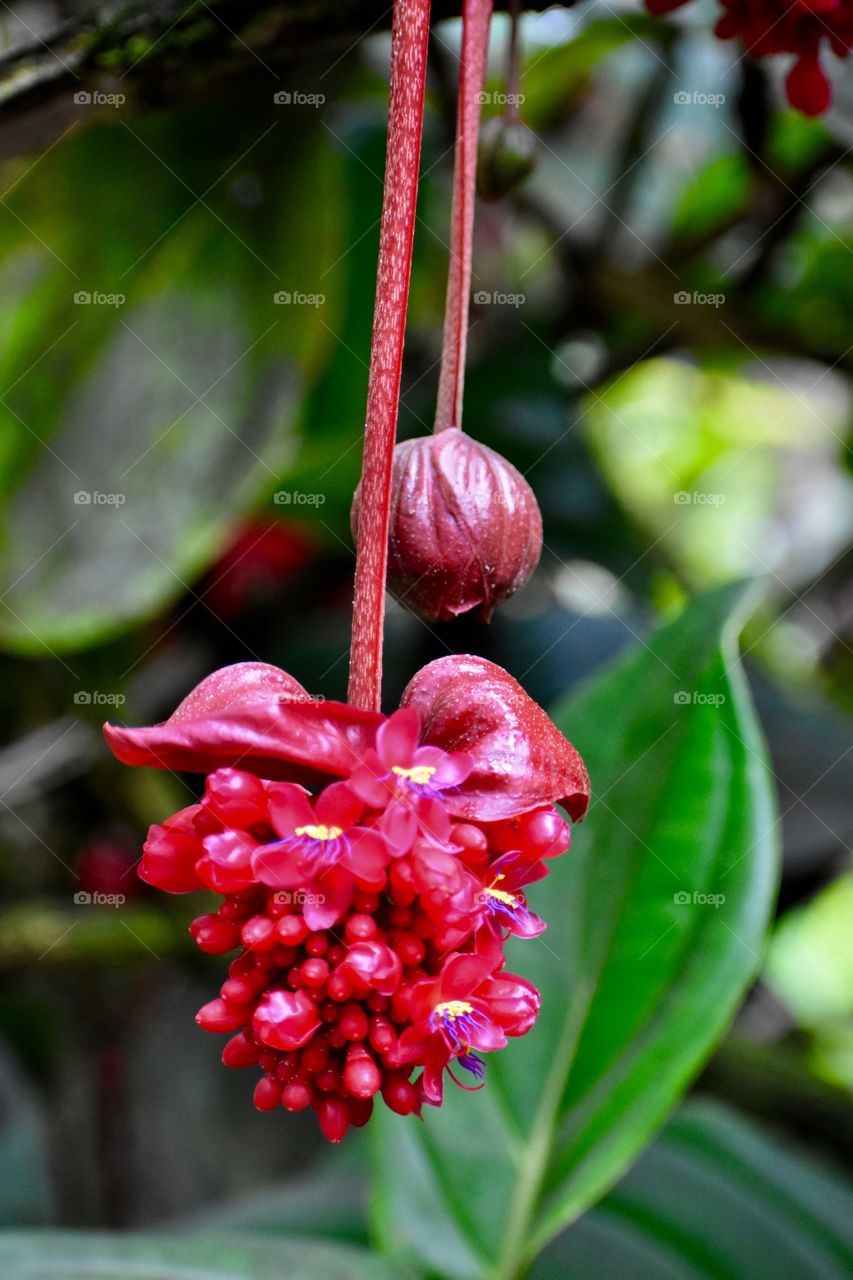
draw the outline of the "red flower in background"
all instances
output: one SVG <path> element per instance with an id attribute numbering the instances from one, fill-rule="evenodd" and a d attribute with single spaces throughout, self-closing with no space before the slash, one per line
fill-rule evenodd
<path id="1" fill-rule="evenodd" d="M 90 841 L 82 850 L 77 861 L 75 871 L 79 891 L 93 895 L 106 896 L 119 895 L 123 898 L 131 897 L 140 892 L 140 887 L 133 873 L 136 867 L 137 853 L 124 839 L 114 836 L 104 836 Z"/>
<path id="2" fill-rule="evenodd" d="M 589 782 L 579 754 L 507 673 L 480 658 L 452 657 L 428 665 L 410 682 L 401 709 L 389 717 L 311 698 L 286 672 L 254 662 L 223 669 L 202 682 L 163 725 L 139 729 L 105 726 L 109 745 L 123 762 L 208 773 L 203 799 L 150 830 L 139 873 L 146 882 L 173 893 L 205 887 L 223 895 L 218 909 L 195 920 L 190 931 L 201 950 L 216 955 L 236 950 L 219 995 L 200 1010 L 197 1020 L 205 1030 L 231 1034 L 222 1057 L 228 1067 L 261 1067 L 254 1101 L 261 1110 L 314 1108 L 324 1135 L 334 1142 L 369 1118 L 376 1094 L 401 1115 L 441 1101 L 443 1072 L 460 1066 L 480 1081 L 486 1068 L 481 1056 L 531 1029 L 540 1000 L 530 983 L 504 971 L 503 937 L 535 937 L 546 926 L 527 908 L 522 889 L 548 873 L 543 861 L 569 848 L 569 826 L 552 805 L 558 801 L 578 820 L 588 804 Z"/>
<path id="3" fill-rule="evenodd" d="M 312 559 L 316 546 L 307 528 L 290 521 L 255 517 L 241 522 L 235 529 L 232 540 L 210 572 L 209 581 L 201 593 L 213 612 L 227 621 L 234 619 L 246 608 L 266 600 L 292 576 Z"/>
<path id="4" fill-rule="evenodd" d="M 754 58 L 783 53 L 796 55 L 796 61 L 786 77 L 786 92 L 791 105 L 808 115 L 819 115 L 831 104 L 831 87 L 820 60 L 822 43 L 826 41 L 837 56 L 845 57 L 853 46 L 853 0 L 720 0 L 725 11 L 716 24 L 715 33 L 721 39 L 739 37 Z M 654 14 L 665 14 L 681 6 L 687 0 L 646 0 L 647 8 Z"/>

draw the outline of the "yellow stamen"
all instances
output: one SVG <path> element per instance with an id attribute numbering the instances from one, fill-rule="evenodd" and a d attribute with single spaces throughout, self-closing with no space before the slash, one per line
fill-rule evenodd
<path id="1" fill-rule="evenodd" d="M 399 766 L 392 766 L 391 771 L 397 776 L 408 781 L 417 786 L 427 785 L 432 777 L 436 772 L 436 768 L 431 766 L 420 765 L 410 768 L 406 768 Z"/>
<path id="2" fill-rule="evenodd" d="M 465 1015 L 473 1012 L 473 1007 L 468 1001 L 454 1000 L 440 1003 L 435 1007 L 434 1013 L 441 1018 L 447 1017 L 452 1021 Z"/>
<path id="3" fill-rule="evenodd" d="M 296 828 L 294 832 L 295 836 L 306 836 L 313 840 L 326 841 L 330 841 L 338 839 L 342 834 L 342 828 L 335 826 L 328 826 L 322 825 L 308 825 Z"/>
<path id="4" fill-rule="evenodd" d="M 516 896 L 505 891 L 491 887 L 485 889 L 485 893 L 501 902 L 512 909 L 516 909 L 519 904 Z M 499 876 L 498 879 L 504 878 Z"/>

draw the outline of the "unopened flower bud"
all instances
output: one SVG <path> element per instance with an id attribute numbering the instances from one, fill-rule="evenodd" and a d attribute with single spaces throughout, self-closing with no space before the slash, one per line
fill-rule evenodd
<path id="1" fill-rule="evenodd" d="M 444 621 L 474 609 L 481 620 L 488 621 L 495 607 L 521 587 L 530 576 L 541 554 L 542 520 L 533 491 L 515 467 L 491 449 L 454 428 L 433 435 L 403 442 L 395 448 L 389 540 L 388 586 L 391 591 L 412 610 L 430 621 Z M 353 505 L 353 525 L 356 529 L 361 492 L 357 489 Z"/>
<path id="2" fill-rule="evenodd" d="M 486 201 L 495 201 L 509 194 L 527 178 L 535 166 L 537 153 L 535 136 L 520 120 L 498 115 L 483 123 L 480 133 L 477 164 L 477 193 Z"/>

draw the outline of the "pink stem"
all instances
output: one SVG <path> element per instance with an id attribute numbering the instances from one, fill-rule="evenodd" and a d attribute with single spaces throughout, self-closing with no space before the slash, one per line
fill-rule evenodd
<path id="1" fill-rule="evenodd" d="M 485 77 L 489 29 L 493 6 L 492 0 L 464 0 L 462 53 L 460 67 L 451 222 L 451 244 L 441 366 L 435 423 L 436 432 L 461 425 L 470 294 L 477 154 L 482 92 Z"/>
<path id="2" fill-rule="evenodd" d="M 395 0 L 393 13 L 388 140 L 366 417 L 350 660 L 349 703 L 363 709 L 380 710 L 381 699 L 382 649 L 391 481 L 415 220 L 429 29 L 430 0 Z"/>
<path id="3" fill-rule="evenodd" d="M 509 120 L 519 120 L 520 68 L 519 32 L 521 13 L 521 0 L 509 0 L 510 30 L 507 52 L 506 81 L 507 104 L 504 116 Z"/>

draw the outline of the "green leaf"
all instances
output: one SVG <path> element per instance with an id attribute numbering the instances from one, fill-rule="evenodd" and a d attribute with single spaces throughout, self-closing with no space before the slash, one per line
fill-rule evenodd
<path id="1" fill-rule="evenodd" d="M 367 1245 L 365 1148 L 360 1135 L 352 1134 L 346 1143 L 321 1159 L 308 1170 L 284 1184 L 255 1191 L 225 1205 L 220 1204 L 193 1214 L 182 1226 L 199 1231 L 211 1230 L 280 1236 L 303 1235 L 308 1232 L 324 1239 Z"/>
<path id="2" fill-rule="evenodd" d="M 19 968 L 23 963 L 44 967 L 92 962 L 102 965 L 119 965 L 129 960 L 156 959 L 186 947 L 186 925 L 177 929 L 164 911 L 145 904 L 120 906 L 77 905 L 67 906 L 47 901 L 34 900 L 19 903 L 0 912 L 0 969 Z"/>
<path id="3" fill-rule="evenodd" d="M 346 266 L 327 274 L 341 255 L 341 165 L 318 122 L 276 109 L 269 94 L 269 128 L 259 132 L 257 117 L 221 107 L 97 130 L 53 149 L 12 183 L 8 218 L 0 219 L 0 276 L 10 303 L 0 358 L 0 486 L 5 498 L 0 526 L 0 569 L 7 584 L 0 613 L 0 643 L 25 653 L 64 652 L 107 639 L 184 594 L 218 554 L 236 517 L 285 486 L 299 448 L 302 401 L 333 345 Z M 126 197 L 128 174 L 146 199 L 135 204 Z M 229 175 L 228 155 L 241 157 L 240 176 Z M 313 199 L 293 200 L 292 191 L 311 191 Z"/>
<path id="4" fill-rule="evenodd" d="M 775 929 L 769 945 L 765 977 L 767 984 L 794 1013 L 799 1025 L 814 1028 L 823 1023 L 850 1017 L 853 1012 L 853 935 L 849 926 L 853 915 L 853 873 L 848 872 L 834 881 L 806 904 L 787 912 Z"/>
<path id="5" fill-rule="evenodd" d="M 572 851 L 529 896 L 551 925 L 543 940 L 510 945 L 508 966 L 533 980 L 542 992 L 542 1012 L 534 1032 L 490 1059 L 486 1089 L 472 1095 L 447 1087 L 445 1105 L 417 1126 L 380 1113 L 372 1125 L 378 1179 L 373 1208 L 376 1228 L 387 1247 L 424 1260 L 449 1277 L 514 1277 L 563 1228 L 602 1195 L 651 1138 L 727 1025 L 758 965 L 776 880 L 775 813 L 763 745 L 737 655 L 735 613 L 744 598 L 742 588 L 727 588 L 697 600 L 677 622 L 634 650 L 557 709 L 555 720 L 585 755 L 593 785 L 593 804 Z"/>
<path id="6" fill-rule="evenodd" d="M 665 24 L 647 14 L 628 13 L 615 17 L 593 18 L 571 39 L 543 50 L 532 49 L 523 75 L 524 119 L 537 132 L 561 120 L 567 106 L 576 100 L 601 63 L 617 50 L 632 43 L 644 46 L 653 62 L 657 57 L 654 49 L 669 38 Z M 489 81 L 486 89 L 496 89 L 503 86 Z"/>
<path id="7" fill-rule="evenodd" d="M 702 236 L 740 217 L 748 199 L 751 179 L 746 157 L 740 153 L 727 153 L 715 157 L 691 180 L 682 194 L 674 216 L 672 230 L 674 236 L 685 239 Z"/>
<path id="8" fill-rule="evenodd" d="M 0 1234 L 0 1272 L 6 1280 L 105 1280 L 193 1280 L 411 1280 L 412 1273 L 365 1250 L 295 1237 L 286 1241 L 214 1234 L 201 1236 L 119 1236 L 107 1234 L 59 1232 L 29 1233 Z"/>
<path id="9" fill-rule="evenodd" d="M 819 1167 L 788 1146 L 771 1139 L 730 1110 L 704 1100 L 686 1105 L 634 1168 L 608 1196 L 548 1248 L 534 1267 L 532 1280 L 625 1280 L 771 1280 L 793 1275 L 799 1280 L 844 1280 L 853 1270 L 853 1185 Z"/>

